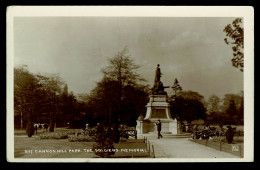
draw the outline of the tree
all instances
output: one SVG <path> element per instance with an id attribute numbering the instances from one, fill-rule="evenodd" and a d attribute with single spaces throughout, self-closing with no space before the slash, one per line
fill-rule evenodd
<path id="1" fill-rule="evenodd" d="M 235 119 L 237 115 L 237 110 L 236 105 L 234 101 L 235 100 L 230 100 L 229 106 L 226 111 L 226 115 L 228 116 L 228 124 L 234 124 L 235 123 Z"/>
<path id="2" fill-rule="evenodd" d="M 148 101 L 148 98 L 149 90 L 148 86 L 141 86 L 143 85 L 136 86 L 134 87 L 129 85 L 124 88 L 124 92 L 123 95 L 126 96 L 122 101 L 122 123 L 132 126 L 134 126 L 136 125 L 136 121 L 139 115 L 146 112 L 146 107 L 145 107 Z"/>
<path id="3" fill-rule="evenodd" d="M 62 88 L 61 88 L 64 83 L 59 75 L 55 74 L 42 75 L 38 74 L 37 76 L 41 84 L 42 88 L 46 93 L 45 100 L 46 98 L 45 104 L 49 105 L 48 109 L 49 115 L 49 130 L 50 132 L 54 132 L 55 120 L 56 112 L 57 114 L 60 103 L 60 95 L 62 91 Z"/>
<path id="4" fill-rule="evenodd" d="M 63 126 L 70 120 L 77 119 L 81 119 L 82 115 L 85 111 L 85 103 L 78 103 L 73 93 L 73 92 L 68 93 L 68 86 L 63 81 L 59 75 L 55 74 L 34 74 L 29 72 L 27 66 L 22 66 L 14 68 L 14 107 L 15 113 L 14 117 L 15 123 L 15 127 L 24 128 L 28 122 L 35 123 L 47 123 L 49 120 L 50 128 L 50 132 L 54 131 L 54 127 L 55 123 Z"/>
<path id="5" fill-rule="evenodd" d="M 117 121 L 118 107 L 119 103 L 117 90 L 118 84 L 116 81 L 111 81 L 107 79 L 103 79 L 102 81 L 98 82 L 96 87 L 92 90 L 90 95 L 88 99 L 87 105 L 92 108 L 90 110 L 97 120 L 106 120 L 109 124 L 118 122 Z M 124 124 L 132 125 L 136 123 L 136 120 L 140 113 L 145 112 L 145 106 L 147 102 L 148 98 L 148 87 L 140 85 L 138 86 L 133 86 L 129 85 L 125 87 L 123 91 L 122 96 L 124 96 L 121 101 L 122 110 L 121 111 L 121 123 L 126 123 Z"/>
<path id="6" fill-rule="evenodd" d="M 209 98 L 207 106 L 208 106 L 208 110 L 207 108 L 209 114 L 214 113 L 219 113 L 220 111 L 220 106 L 221 100 L 218 96 L 214 95 L 211 95 Z"/>
<path id="7" fill-rule="evenodd" d="M 125 48 L 116 54 L 113 58 L 109 58 L 108 61 L 109 62 L 108 66 L 103 69 L 102 68 L 103 76 L 102 80 L 98 82 L 96 86 L 91 92 L 87 100 L 87 104 L 89 108 L 89 112 L 88 115 L 93 115 L 93 120 L 100 122 L 103 120 L 110 125 L 115 124 L 114 128 L 113 133 L 115 137 L 113 138 L 114 142 L 118 142 L 119 137 L 117 131 L 118 133 L 118 123 L 127 123 L 128 125 L 132 125 L 135 123 L 138 116 L 143 110 L 145 106 L 148 96 L 147 90 L 147 86 L 140 84 L 145 81 L 137 71 L 140 66 L 136 65 L 133 60 L 130 56 L 127 48 Z"/>
<path id="8" fill-rule="evenodd" d="M 176 100 L 171 103 L 171 110 L 172 116 L 173 118 L 177 118 L 180 121 L 186 121 L 190 122 L 193 120 L 201 119 L 205 120 L 207 116 L 206 114 L 206 110 L 204 106 L 200 101 L 192 99 L 185 99 L 181 97 L 177 97 Z"/>
<path id="9" fill-rule="evenodd" d="M 242 96 L 239 94 L 225 94 L 223 100 L 222 98 L 223 103 L 222 104 L 222 109 L 221 107 L 222 111 L 223 111 L 227 110 L 229 106 L 231 100 L 234 100 L 235 106 L 236 104 L 236 109 L 238 110 L 241 104 Z"/>
<path id="10" fill-rule="evenodd" d="M 20 128 L 24 128 L 24 125 L 28 122 L 33 122 L 34 115 L 35 113 L 38 99 L 37 92 L 40 86 L 38 81 L 36 77 L 31 73 L 28 70 L 27 66 L 20 66 L 22 67 L 14 68 L 14 105 L 15 113 L 16 113 L 21 116 L 20 117 Z"/>
<path id="11" fill-rule="evenodd" d="M 229 37 L 230 40 L 229 41 L 226 37 L 224 40 L 227 45 L 231 44 L 232 46 L 233 53 L 232 64 L 234 67 L 239 68 L 243 73 L 244 67 L 244 51 L 243 53 L 244 45 L 244 29 L 242 25 L 242 20 L 241 18 L 237 18 L 232 22 L 232 26 L 231 24 L 229 24 L 225 27 L 223 31 L 225 32 L 227 37 Z"/>
<path id="12" fill-rule="evenodd" d="M 222 100 L 217 96 L 215 95 L 211 95 L 208 100 L 207 105 L 208 114 L 207 117 L 207 122 L 213 124 L 223 124 L 225 122 L 226 118 L 226 117 L 223 111 L 222 112 L 221 104 Z"/>
<path id="13" fill-rule="evenodd" d="M 174 82 L 174 86 L 173 84 L 172 88 L 175 93 L 174 96 L 174 98 L 178 97 L 176 95 L 176 93 L 179 89 L 181 92 L 182 88 L 181 86 L 180 86 L 178 81 L 177 78 L 176 78 Z"/>
<path id="14" fill-rule="evenodd" d="M 189 122 L 193 121 L 191 120 L 201 119 L 205 120 L 207 117 L 206 113 L 206 109 L 202 101 L 204 97 L 198 93 L 197 92 L 189 91 L 181 91 L 174 101 L 172 101 L 170 102 L 171 106 L 171 113 L 173 118 L 177 118 L 179 121 L 183 121 L 185 120 Z"/>
<path id="15" fill-rule="evenodd" d="M 118 107 L 117 110 L 117 117 L 119 121 L 122 113 L 121 107 L 122 103 L 122 99 L 126 96 L 123 96 L 124 91 L 126 86 L 130 85 L 134 86 L 138 85 L 138 82 L 145 81 L 136 71 L 141 66 L 139 66 L 135 64 L 133 59 L 131 58 L 130 57 L 129 52 L 127 47 L 125 47 L 122 51 L 118 52 L 113 58 L 109 58 L 109 65 L 105 68 L 102 71 L 104 75 L 104 79 L 108 79 L 108 80 L 116 82 L 116 84 L 117 88 L 113 90 L 116 94 Z"/>
<path id="16" fill-rule="evenodd" d="M 77 107 L 77 100 L 73 93 L 73 92 L 68 93 L 68 86 L 69 85 L 65 84 L 63 89 L 60 95 L 59 100 L 60 98 L 58 106 L 60 111 L 57 114 L 56 118 L 57 118 L 56 122 L 63 126 L 67 124 L 67 122 L 70 122 L 75 118 L 81 119 L 79 118 L 81 110 L 79 110 L 75 107 Z"/>
<path id="17" fill-rule="evenodd" d="M 203 96 L 197 92 L 189 90 L 187 91 L 180 91 L 178 95 L 179 96 L 180 96 L 185 99 L 191 99 L 200 101 L 205 107 L 207 106 L 207 102 L 205 101 L 204 96 Z"/>
<path id="18" fill-rule="evenodd" d="M 238 111 L 237 122 L 239 124 L 243 124 L 244 122 L 244 99 L 242 95 L 242 98 L 240 106 Z"/>
<path id="19" fill-rule="evenodd" d="M 96 143 L 93 144 L 93 148 L 92 149 L 96 155 L 101 157 L 104 158 L 108 158 L 112 155 L 115 154 L 115 148 L 113 144 L 112 135 L 111 127 L 107 128 L 102 124 L 100 124 L 97 128 L 97 132 L 95 138 Z M 111 151 L 106 151 L 109 149 Z"/>
<path id="20" fill-rule="evenodd" d="M 107 120 L 111 123 L 112 120 L 114 122 L 115 117 L 114 114 L 115 114 L 119 104 L 118 103 L 118 93 L 115 93 L 118 91 L 116 91 L 118 86 L 117 82 L 108 80 L 109 79 L 104 78 L 99 82 L 97 83 L 96 87 L 92 90 L 90 95 L 88 96 L 88 100 L 87 105 L 90 106 L 90 110 L 92 111 L 92 115 L 93 115 L 95 119 L 99 120 L 103 120 L 103 119 Z"/>

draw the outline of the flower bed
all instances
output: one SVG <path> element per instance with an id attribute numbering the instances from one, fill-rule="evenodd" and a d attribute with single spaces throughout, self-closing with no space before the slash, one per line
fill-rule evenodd
<path id="1" fill-rule="evenodd" d="M 74 135 L 70 135 L 72 136 L 69 136 L 68 141 L 71 142 L 95 142 L 95 137 L 82 135 L 76 135 L 78 136 Z"/>
<path id="2" fill-rule="evenodd" d="M 68 134 L 66 133 L 62 133 L 48 132 L 50 133 L 45 133 L 40 135 L 39 138 L 40 139 L 67 139 L 68 138 Z"/>
<path id="3" fill-rule="evenodd" d="M 74 135 L 77 134 L 75 135 L 79 134 L 80 131 L 78 130 L 70 130 L 68 131 L 63 131 L 53 132 L 43 133 L 38 136 L 37 139 L 65 139 L 69 138 L 70 135 Z"/>

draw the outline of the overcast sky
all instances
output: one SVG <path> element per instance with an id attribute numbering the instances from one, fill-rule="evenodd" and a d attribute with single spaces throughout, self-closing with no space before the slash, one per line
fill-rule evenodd
<path id="1" fill-rule="evenodd" d="M 160 64 L 162 73 L 163 73 L 161 80 L 165 86 L 172 86 L 176 77 L 184 90 L 190 90 L 198 92 L 203 95 L 206 99 L 213 94 L 223 97 L 224 94 L 231 93 L 239 94 L 243 88 L 243 73 L 234 67 L 231 62 L 232 56 L 232 49 L 224 43 L 225 34 L 223 30 L 226 25 L 233 22 L 234 18 L 187 18 L 183 17 L 179 18 L 169 17 L 102 17 L 14 17 L 14 66 L 24 65 L 28 65 L 29 70 L 34 73 L 59 73 L 63 80 L 67 82 L 70 91 L 76 93 L 88 93 L 95 87 L 95 83 L 102 78 L 101 69 L 108 65 L 107 59 L 112 57 L 127 45 L 130 53 L 136 64 L 141 66 L 138 72 L 148 81 L 147 83 L 152 86 L 153 84 L 156 65 Z M 168 95 L 172 94 L 172 89 L 167 89 Z"/>

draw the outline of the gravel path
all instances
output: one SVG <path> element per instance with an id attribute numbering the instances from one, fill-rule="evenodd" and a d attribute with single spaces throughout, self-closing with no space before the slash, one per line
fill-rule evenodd
<path id="1" fill-rule="evenodd" d="M 240 158 L 230 153 L 228 153 L 219 151 L 212 148 L 208 147 L 195 143 L 191 141 L 190 142 L 188 138 L 182 138 L 165 136 L 161 139 L 157 139 L 156 135 L 153 135 L 150 134 L 146 135 L 140 135 L 139 138 L 144 138 L 142 137 L 146 136 L 151 145 L 154 145 L 155 153 L 155 157 L 158 158 Z"/>

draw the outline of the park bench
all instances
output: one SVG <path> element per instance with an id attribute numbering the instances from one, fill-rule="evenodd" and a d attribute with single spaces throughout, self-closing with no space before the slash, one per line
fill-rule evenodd
<path id="1" fill-rule="evenodd" d="M 120 137 L 123 137 L 127 139 L 130 137 L 128 136 L 135 137 L 133 138 L 137 139 L 137 131 L 135 130 L 124 130 L 120 133 Z"/>

